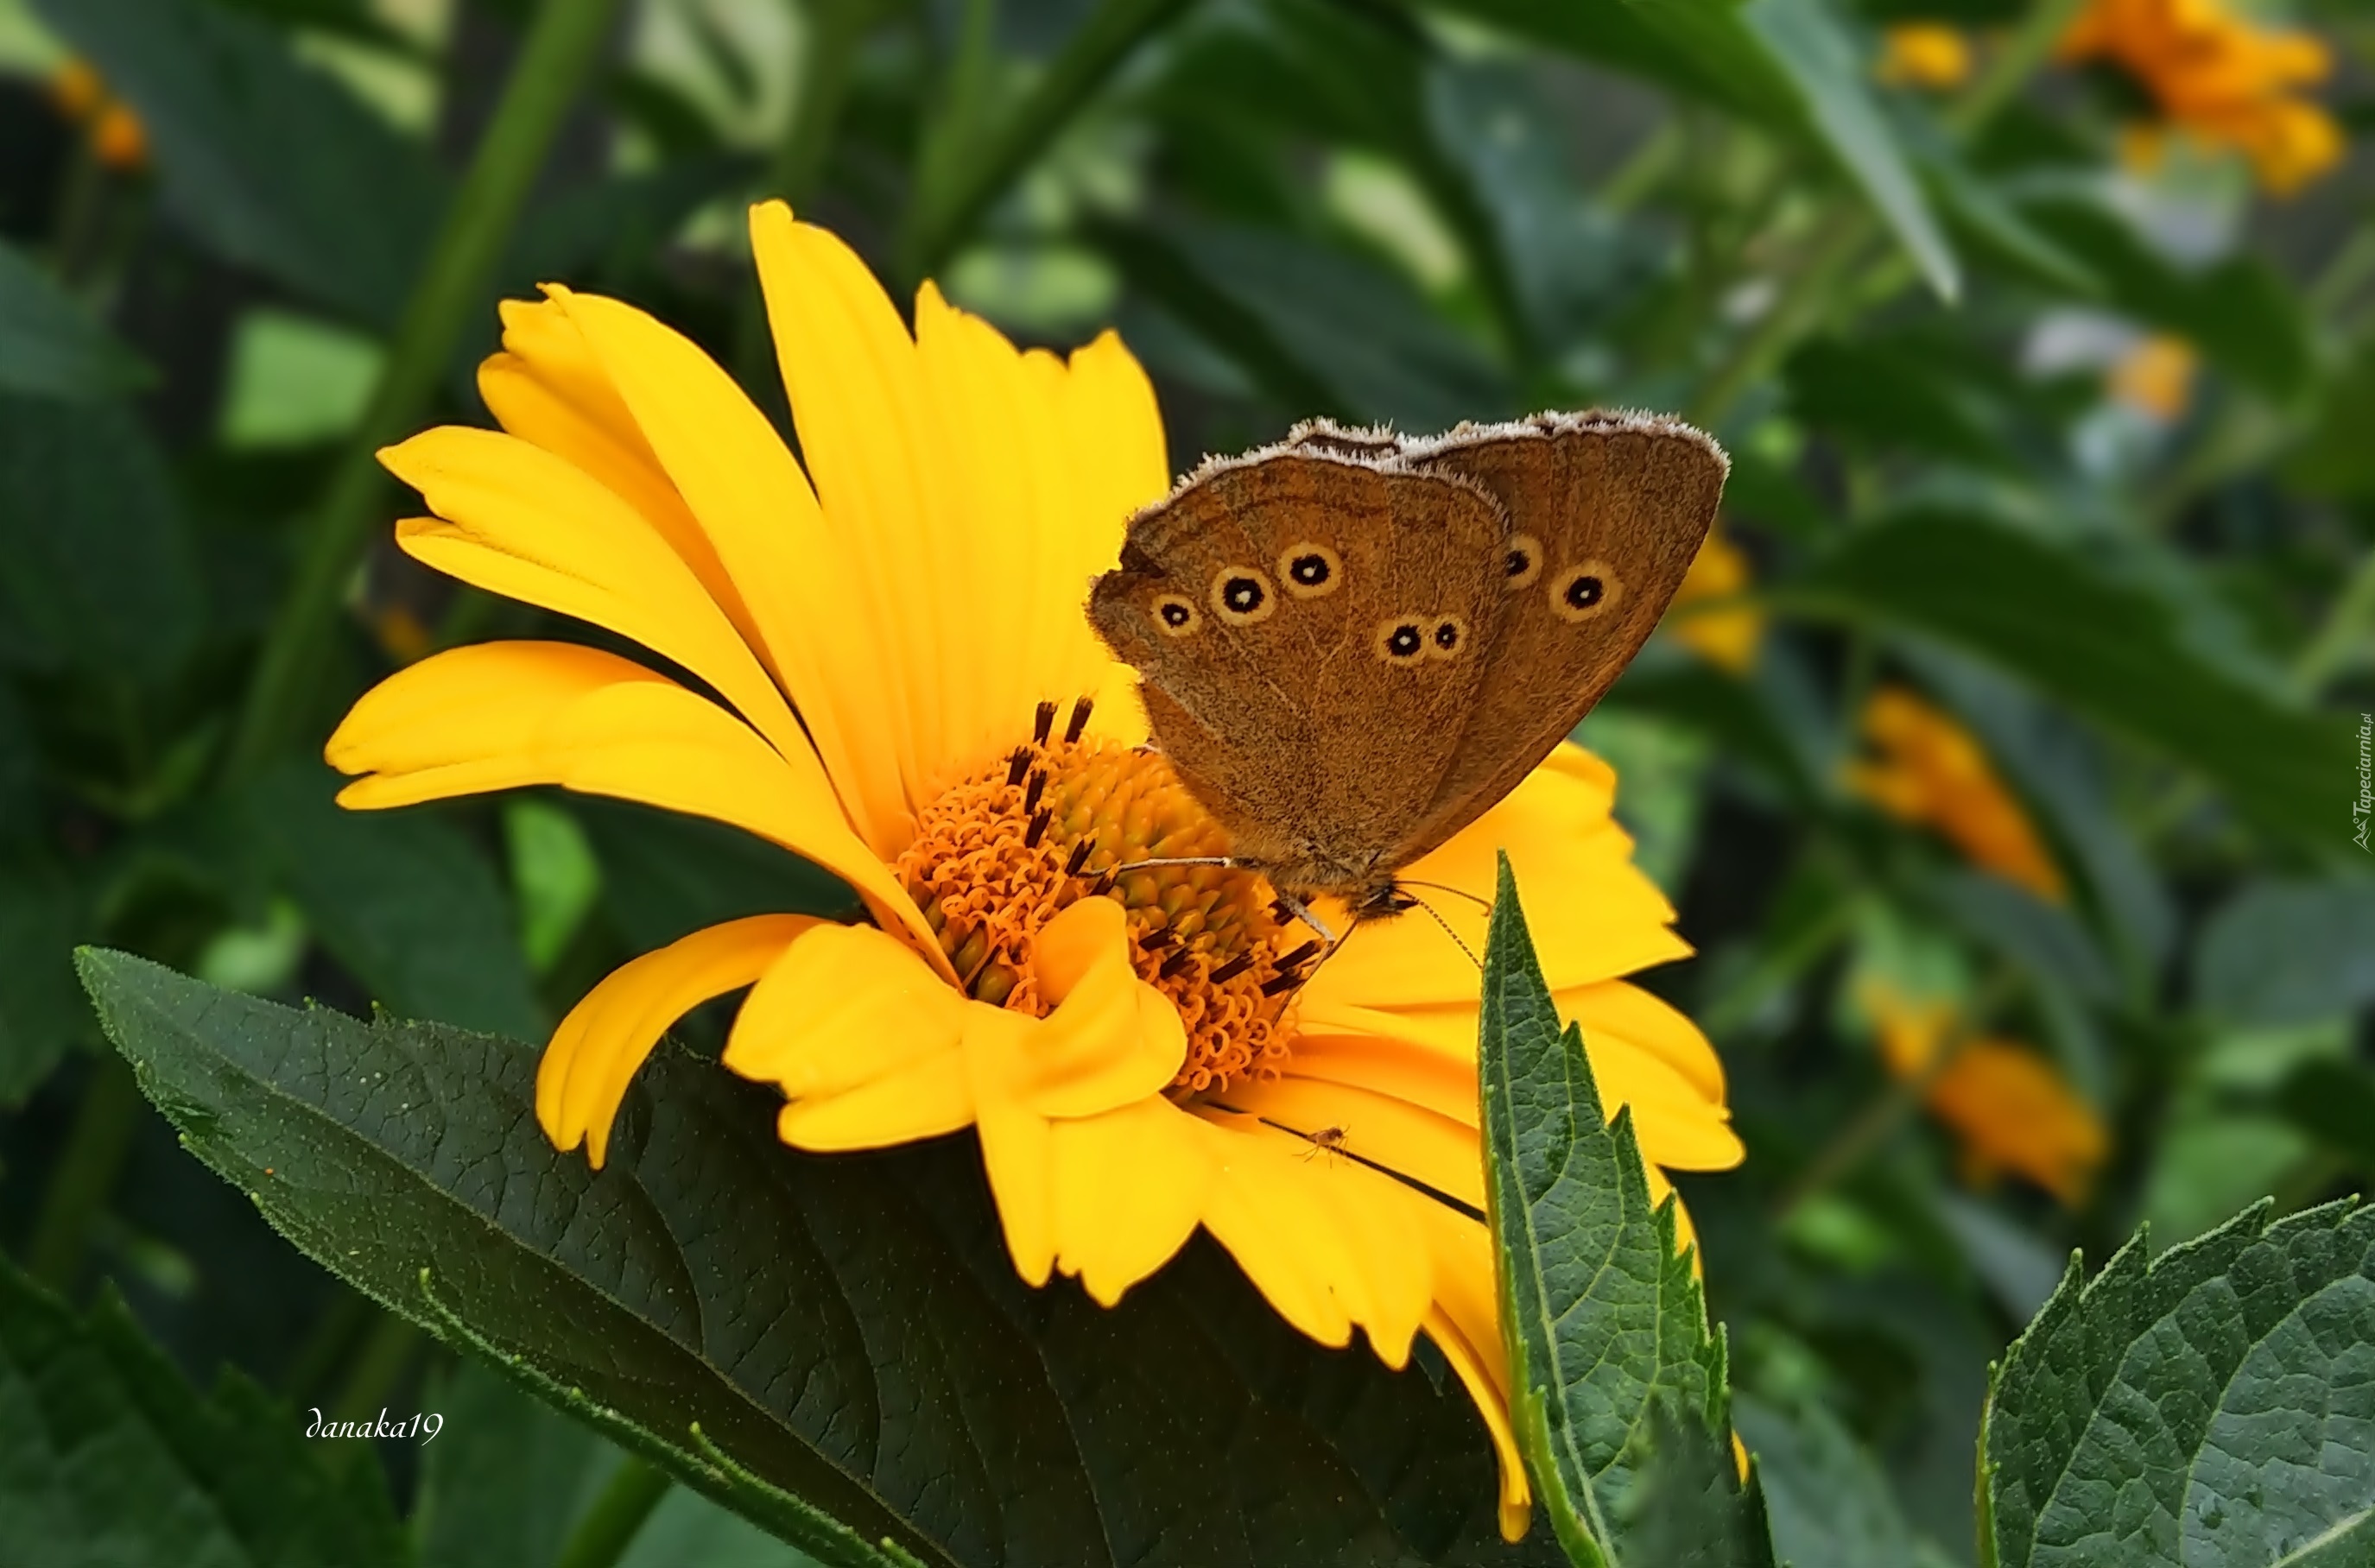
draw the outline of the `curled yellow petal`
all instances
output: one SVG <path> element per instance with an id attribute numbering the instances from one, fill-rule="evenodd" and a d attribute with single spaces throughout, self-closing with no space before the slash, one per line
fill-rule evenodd
<path id="1" fill-rule="evenodd" d="M 589 1161 L 598 1170 L 605 1161 L 609 1134 L 631 1079 L 668 1028 L 699 1003 L 753 982 L 801 932 L 817 924 L 805 916 L 762 915 L 708 927 L 632 961 L 603 980 L 565 1016 L 539 1061 L 536 1098 L 538 1124 L 557 1147 L 567 1149 L 587 1141 Z"/>

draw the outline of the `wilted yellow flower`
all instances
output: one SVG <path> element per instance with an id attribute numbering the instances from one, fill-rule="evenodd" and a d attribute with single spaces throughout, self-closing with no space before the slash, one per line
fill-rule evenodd
<path id="1" fill-rule="evenodd" d="M 2192 386 L 2199 366 L 2199 355 L 2187 340 L 2166 335 L 2148 335 L 2110 366 L 2106 381 L 2112 397 L 2162 423 L 2172 423 L 2183 416 L 2190 405 Z"/>
<path id="2" fill-rule="evenodd" d="M 2339 162 L 2345 149 L 2343 130 L 2325 110 L 2295 95 L 2298 89 L 2327 78 L 2334 65 L 2325 42 L 2310 33 L 2263 28 L 2230 11 L 2222 0 L 2093 0 L 2059 44 L 2060 57 L 2068 62 L 2102 61 L 2124 71 L 2155 100 L 2161 119 L 2126 145 L 2131 155 L 2151 156 L 2160 131 L 2185 133 L 2206 146 L 2233 148 L 2248 158 L 2263 185 L 2275 194 L 2290 193 Z"/>
<path id="3" fill-rule="evenodd" d="M 1764 628 L 1764 613 L 1754 606 L 1743 605 L 1675 617 L 1669 622 L 1674 638 L 1710 662 L 1739 675 L 1754 666 Z M 1698 602 L 1730 598 L 1746 592 L 1751 583 L 1751 567 L 1746 555 L 1719 525 L 1708 533 L 1672 602 L 1676 610 Z"/>
<path id="4" fill-rule="evenodd" d="M 1974 863 L 2058 902 L 2066 895 L 2061 873 L 2044 850 L 2025 811 L 1995 773 L 1976 740 L 1956 721 L 1900 686 L 1885 686 L 1872 695 L 1861 716 L 1861 729 L 1878 755 L 1849 765 L 1848 784 L 1897 819 L 1939 831 Z"/>
<path id="5" fill-rule="evenodd" d="M 734 823 L 833 871 L 866 902 L 872 925 L 764 914 L 702 930 L 613 973 L 568 1014 L 542 1058 L 536 1109 L 547 1134 L 600 1164 L 628 1082 L 668 1025 L 698 1003 L 747 986 L 723 1065 L 784 1092 L 778 1136 L 805 1150 L 871 1149 L 974 1128 L 1012 1262 L 1033 1285 L 1067 1273 L 1107 1304 L 1163 1266 L 1199 1227 L 1210 1231 L 1286 1320 L 1322 1344 L 1347 1345 L 1356 1326 L 1393 1366 L 1425 1331 L 1471 1393 L 1500 1453 L 1502 1528 L 1523 1533 L 1530 1494 L 1511 1433 L 1478 1138 L 1476 969 L 1432 920 L 1362 923 L 1322 962 L 1258 875 L 1220 867 L 1121 867 L 1224 850 L 1224 837 L 1146 742 L 1133 672 L 1110 658 L 1082 613 L 1089 579 L 1117 560 L 1128 515 L 1169 489 L 1163 426 L 1144 373 L 1110 332 L 1069 358 L 1023 352 L 924 285 L 911 333 L 856 254 L 771 203 L 752 210 L 751 239 L 803 457 L 698 347 L 623 302 L 549 287 L 545 301 L 504 305 L 504 349 L 481 367 L 480 390 L 504 431 L 434 429 L 383 454 L 436 513 L 397 525 L 408 553 L 469 584 L 598 624 L 698 677 L 705 692 L 606 651 L 557 642 L 505 642 L 437 653 L 366 693 L 327 745 L 359 809 L 535 784 L 620 796 Z M 1622 975 L 1687 951 L 1612 816 L 1612 771 L 1568 745 L 1473 825 L 1412 867 L 1413 878 L 1490 897 L 1500 847 L 1533 894 L 1532 930 L 1561 1010 L 1580 1021 L 1609 1105 L 1631 1103 L 1655 1194 L 1670 1191 L 1660 1168 L 1724 1168 L 1740 1159 L 1715 1055 L 1694 1024 Z M 1480 949 L 1485 914 L 1451 896 L 1439 914 Z"/>
<path id="6" fill-rule="evenodd" d="M 1951 89 L 1963 84 L 1972 74 L 1973 59 L 1969 40 L 1960 29 L 1942 23 L 1920 22 L 1891 26 L 1884 32 L 1882 52 L 1874 66 L 1875 77 L 1884 83 L 1936 90 Z"/>
<path id="7" fill-rule="evenodd" d="M 2001 1039 L 1981 1038 L 1951 1043 L 1956 1011 L 1944 1003 L 1915 1000 L 1883 984 L 1865 985 L 1860 998 L 1874 1022 L 1885 1064 L 1897 1079 L 1928 1079 L 1923 1100 L 1933 1116 L 1955 1132 L 1963 1149 L 1967 1172 L 1976 1180 L 2004 1171 L 2022 1176 L 2070 1206 L 2081 1201 L 2108 1152 L 2109 1136 L 2099 1117 L 2069 1086 L 2050 1062 L 2025 1045 Z"/>

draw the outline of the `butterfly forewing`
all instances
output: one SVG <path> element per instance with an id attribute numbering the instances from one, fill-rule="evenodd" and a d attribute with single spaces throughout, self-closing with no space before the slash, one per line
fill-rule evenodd
<path id="1" fill-rule="evenodd" d="M 1434 441 L 1407 442 L 1394 465 L 1468 478 L 1495 496 L 1509 523 L 1494 574 L 1504 604 L 1497 635 L 1484 652 L 1483 678 L 1455 758 L 1412 835 L 1394 852 L 1403 864 L 1447 839 L 1514 788 L 1606 693 L 1661 619 L 1714 519 L 1729 464 L 1710 438 L 1676 422 L 1628 416 L 1549 416 L 1502 426 L 1463 427 Z"/>
<path id="2" fill-rule="evenodd" d="M 1233 834 L 1236 853 L 1291 890 L 1361 891 L 1390 873 L 1394 851 L 1427 816 L 1454 764 L 1507 605 L 1496 566 L 1507 525 L 1495 502 L 1471 482 L 1325 446 L 1282 448 L 1211 466 L 1131 523 L 1120 569 L 1098 580 L 1089 609 L 1114 652 L 1140 670 L 1155 738 L 1188 784 Z"/>

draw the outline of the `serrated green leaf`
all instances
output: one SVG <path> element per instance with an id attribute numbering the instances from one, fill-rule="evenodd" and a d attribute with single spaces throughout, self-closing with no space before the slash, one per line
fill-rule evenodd
<path id="1" fill-rule="evenodd" d="M 2351 776 L 2355 729 L 2340 717 L 2292 709 L 2204 658 L 2182 634 L 2167 603 L 2112 578 L 2044 538 L 1972 515 L 1924 511 L 1852 534 L 1785 592 L 1804 607 L 1919 633 L 1986 659 L 2110 730 L 2154 747 L 2224 787 L 2236 806 L 2272 831 L 2331 851 L 2346 838 L 2335 780 Z"/>
<path id="2" fill-rule="evenodd" d="M 1729 1416 L 1684 1405 L 1670 1388 L 1654 1394 L 1628 1482 L 1613 1510 L 1620 1562 L 1644 1568 L 1776 1568 L 1773 1540 L 1761 1477 L 1753 1460 L 1743 1480 L 1729 1443 Z"/>
<path id="3" fill-rule="evenodd" d="M 402 136 L 325 71 L 299 58 L 289 39 L 261 21 L 204 0 L 38 0 L 37 10 L 142 118 L 167 200 L 183 224 L 227 259 L 258 268 L 305 297 L 370 325 L 389 326 L 400 309 L 444 199 L 446 182 L 423 144 Z"/>
<path id="4" fill-rule="evenodd" d="M 1538 963 L 1505 855 L 1487 940 L 1480 1036 L 1480 1090 L 1491 1218 L 1497 1242 L 1503 1327 L 1517 1386 L 1515 1421 L 1555 1529 L 1577 1562 L 1594 1562 L 1622 1538 L 1618 1513 L 1661 1397 L 1708 1428 L 1725 1407 L 1723 1339 L 1710 1332 L 1689 1252 L 1677 1249 L 1673 1199 L 1653 1208 L 1628 1107 L 1607 1119 L 1577 1028 L 1564 1029 Z M 1689 1473 L 1685 1452 L 1664 1484 Z"/>
<path id="5" fill-rule="evenodd" d="M 0 1259 L 0 1559 L 45 1568 L 147 1568 L 205 1562 L 212 1568 L 401 1568 L 411 1561 L 372 1465 L 326 1468 L 307 1449 L 304 1414 L 282 1408 L 238 1373 L 227 1373 L 211 1397 L 196 1394 L 112 1296 L 81 1317 Z"/>
<path id="6" fill-rule="evenodd" d="M 1200 1244 L 1109 1312 L 1066 1281 L 1034 1291 L 1014 1278 L 970 1139 L 870 1156 L 811 1157 L 775 1142 L 773 1097 L 671 1047 L 657 1052 L 630 1094 L 604 1172 L 549 1147 L 533 1119 L 533 1048 L 435 1025 L 372 1024 L 224 994 L 130 956 L 86 950 L 81 966 L 107 1029 L 195 1154 L 242 1189 L 297 1246 L 384 1303 L 483 1356 L 691 1486 L 833 1564 L 880 1564 L 887 1536 L 928 1562 L 1302 1567 L 1322 1542 L 1340 1564 L 1555 1561 L 1546 1541 L 1499 1548 L 1491 1448 L 1457 1381 L 1387 1372 L 1365 1350 L 1318 1350 L 1285 1327 L 1216 1249 Z"/>
<path id="7" fill-rule="evenodd" d="M 0 390 L 72 398 L 91 397 L 126 389 L 146 377 L 142 365 L 76 301 L 13 246 L 0 242 Z"/>
<path id="8" fill-rule="evenodd" d="M 2090 1282 L 2074 1261 L 2054 1297 L 2007 1352 L 1994 1380 L 1980 1441 L 1982 1568 L 2139 1568 L 2174 1562 L 2192 1568 L 2338 1568 L 2375 1550 L 2375 1210 L 2345 1200 L 2272 1222 L 2264 1202 L 2193 1242 L 2150 1260 L 2140 1233 Z"/>

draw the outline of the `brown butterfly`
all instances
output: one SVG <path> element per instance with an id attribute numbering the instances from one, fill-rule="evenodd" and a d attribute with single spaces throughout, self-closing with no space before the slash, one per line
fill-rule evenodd
<path id="1" fill-rule="evenodd" d="M 1285 442 L 1205 464 L 1129 523 L 1119 567 L 1095 582 L 1088 612 L 1115 654 L 1139 670 L 1155 741 L 1192 793 L 1233 836 L 1231 863 L 1260 871 L 1289 899 L 1340 895 L 1361 920 L 1409 906 L 1395 875 L 1490 808 L 1542 760 L 1610 688 L 1660 619 L 1714 518 L 1729 463 L 1713 440 L 1683 423 L 1642 415 L 1552 414 L 1414 439 L 1317 420 L 1296 427 Z"/>

